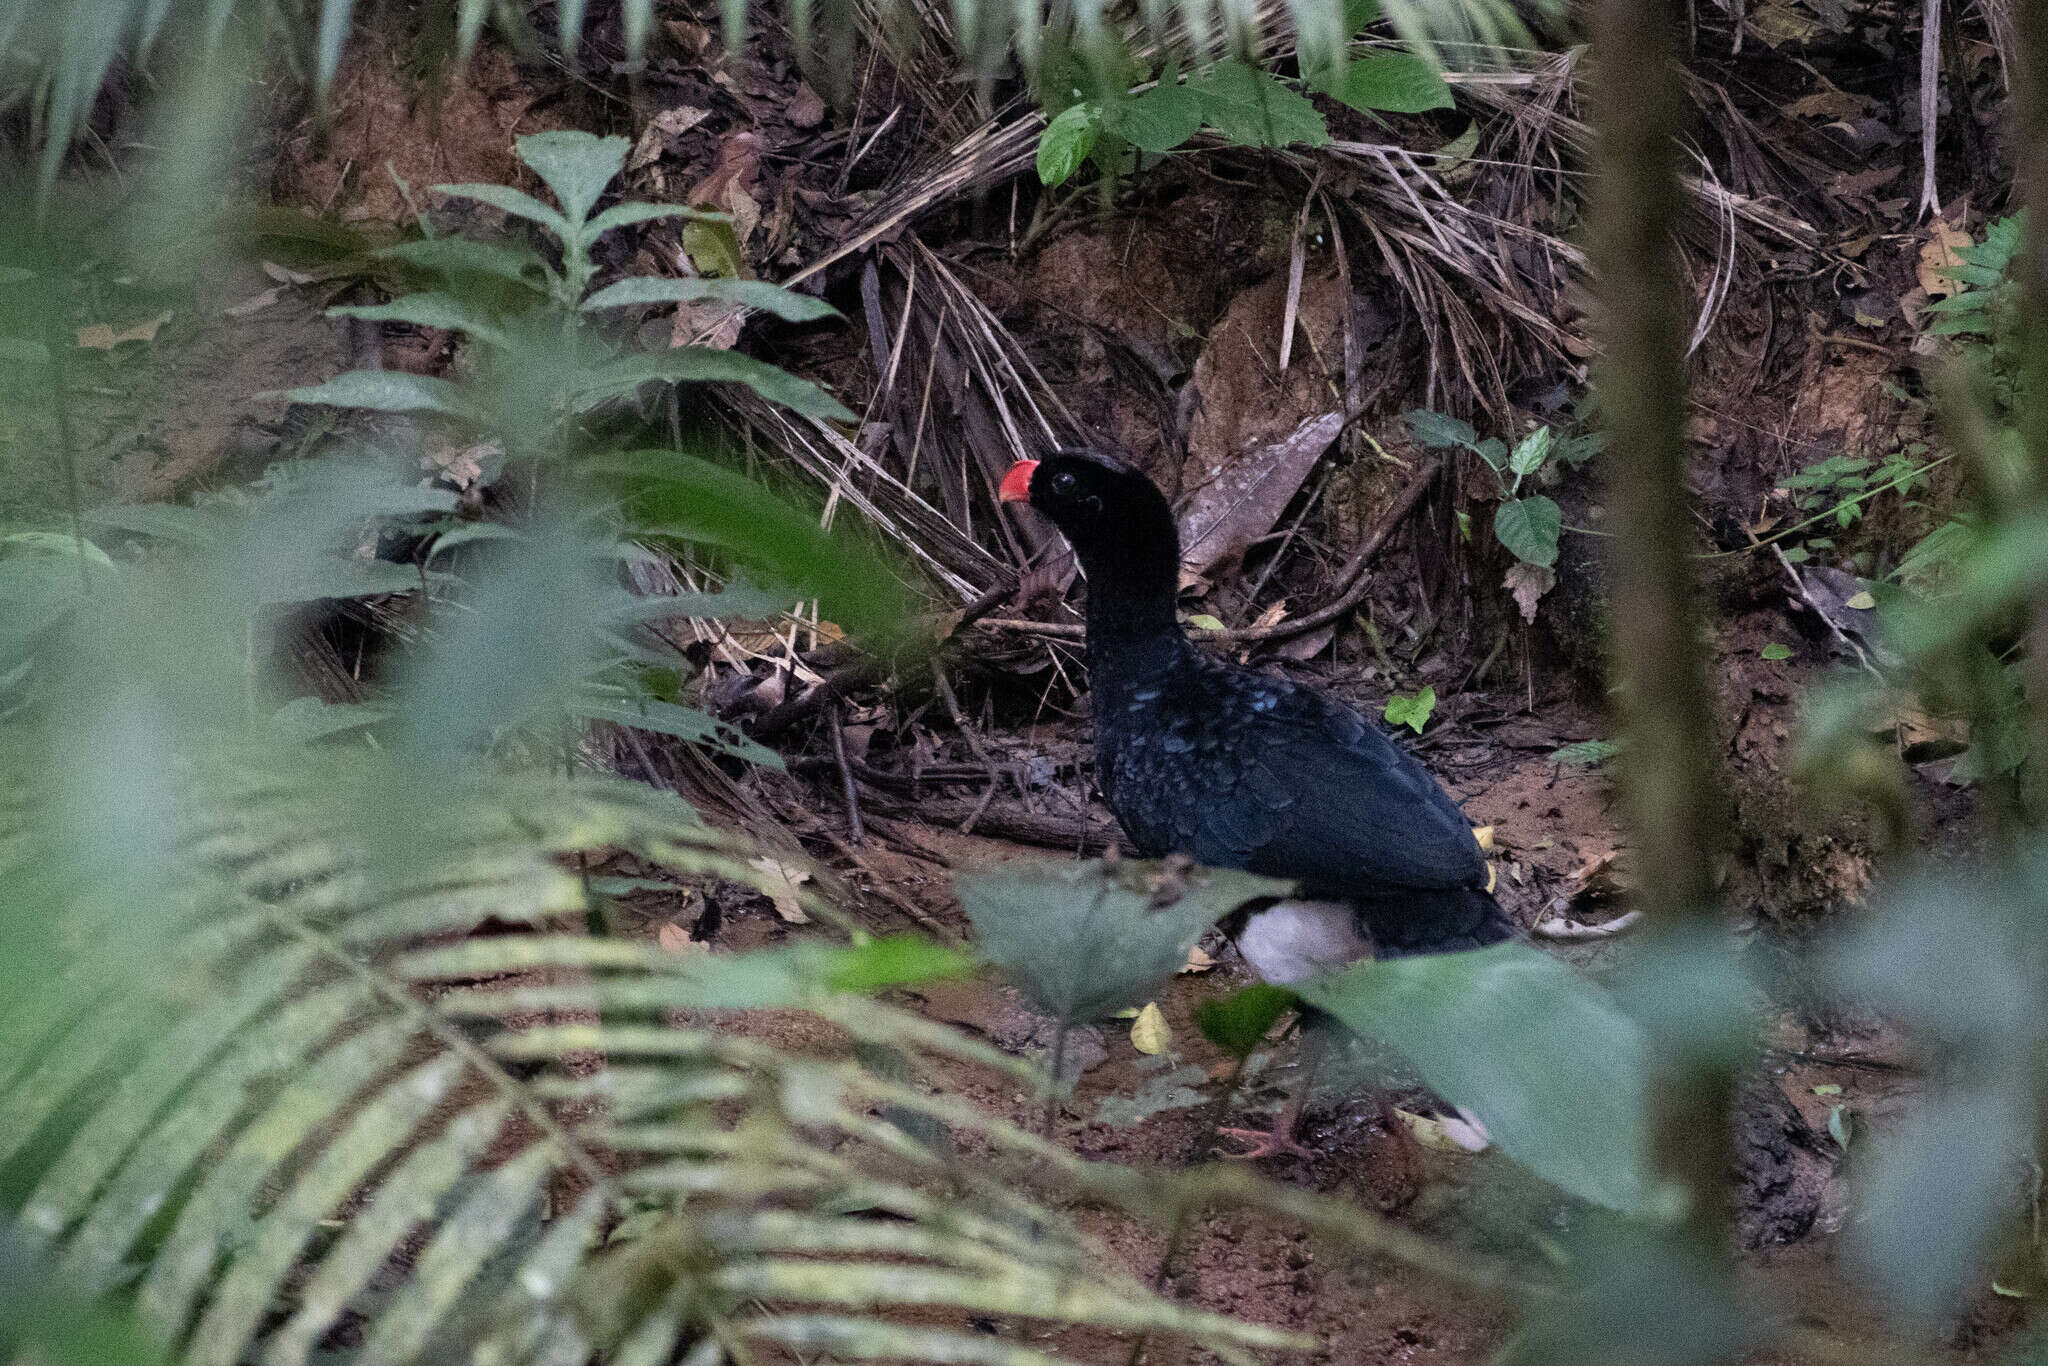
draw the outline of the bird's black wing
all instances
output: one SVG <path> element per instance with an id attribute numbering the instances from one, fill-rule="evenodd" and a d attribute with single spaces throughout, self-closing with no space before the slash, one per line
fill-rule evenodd
<path id="1" fill-rule="evenodd" d="M 1298 880 L 1311 893 L 1357 898 L 1404 888 L 1448 889 L 1486 886 L 1485 859 L 1463 814 L 1422 766 L 1358 713 L 1276 677 L 1244 671 L 1206 658 L 1178 679 L 1168 702 L 1169 723 L 1147 727 L 1139 743 L 1126 743 L 1112 805 L 1140 843 L 1185 852 L 1200 861 Z"/>

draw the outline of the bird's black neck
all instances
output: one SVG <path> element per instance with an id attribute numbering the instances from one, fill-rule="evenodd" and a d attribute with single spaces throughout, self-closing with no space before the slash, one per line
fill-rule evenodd
<path id="1" fill-rule="evenodd" d="M 1132 528 L 1133 534 L 1110 545 L 1077 547 L 1087 579 L 1087 639 L 1092 685 L 1096 690 L 1128 688 L 1169 669 L 1191 650 L 1176 619 L 1179 555 L 1173 525 L 1162 504 L 1159 514 L 1164 526 Z"/>

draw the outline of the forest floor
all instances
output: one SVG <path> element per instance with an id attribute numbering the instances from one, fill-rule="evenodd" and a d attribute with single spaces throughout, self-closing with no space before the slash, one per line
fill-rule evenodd
<path id="1" fill-rule="evenodd" d="M 949 889 L 956 871 L 1100 847 L 1114 833 L 1089 791 L 1085 695 L 1056 560 L 993 519 L 985 488 L 1041 405 L 1062 432 L 1116 442 L 1171 488 L 1193 490 L 1216 451 L 1266 448 L 1333 404 L 1366 414 L 1196 591 L 1196 608 L 1233 627 L 1303 615 L 1422 456 L 1398 415 L 1416 406 L 1567 421 L 1584 362 L 1566 346 L 1537 366 L 1506 344 L 1480 298 L 1464 344 L 1519 370 L 1460 394 L 1456 350 L 1414 315 L 1443 301 L 1301 226 L 1316 182 L 1259 182 L 1249 155 L 1164 167 L 1103 215 L 1089 193 L 1037 214 L 1005 188 L 959 199 L 872 245 L 891 272 L 867 281 L 847 255 L 826 288 L 855 321 L 837 334 L 765 337 L 780 362 L 834 380 L 898 447 L 949 471 L 932 500 L 1027 579 L 1007 622 L 964 630 L 945 656 L 950 698 L 922 681 L 861 697 L 847 716 L 866 840 L 854 842 L 837 765 L 820 735 L 779 736 L 793 773 L 677 783 L 750 822 L 768 818 L 837 873 L 868 923 L 969 932 Z M 1923 434 L 1909 296 L 1928 237 L 1900 188 L 1918 176 L 1902 76 L 1858 50 L 1801 89 L 1784 86 L 1790 58 L 1730 80 L 1748 122 L 1828 91 L 1854 146 L 1794 137 L 1755 181 L 1811 171 L 1802 251 L 1745 257 L 1696 366 L 1701 542 L 1727 552 L 1707 565 L 1717 699 L 1730 791 L 1724 886 L 1759 959 L 1796 978 L 1806 945 L 1858 901 L 1874 854 L 1864 818 L 1813 813 L 1792 791 L 1787 757 L 1801 695 L 1844 662 L 1801 574 L 1753 542 L 1790 519 L 1779 480 L 1831 454 L 1882 458 Z M 1413 747 L 1493 839 L 1502 900 L 1521 926 L 1602 924 L 1629 886 L 1626 850 L 1600 750 L 1595 538 L 1568 534 L 1557 586 L 1528 625 L 1498 586 L 1505 564 L 1482 530 L 1492 474 L 1467 458 L 1368 566 L 1368 592 L 1330 628 L 1243 654 L 1351 699 L 1373 716 L 1390 693 L 1434 687 L 1438 706 Z M 701 194 L 722 165 L 760 217 L 751 255 L 766 278 L 830 257 L 962 116 L 926 107 L 890 126 L 910 78 L 868 71 L 853 126 L 825 117 L 771 34 L 736 64 L 714 64 L 706 25 L 670 24 L 665 73 L 634 105 L 490 52 L 444 97 L 420 96 L 372 54 L 351 62 L 330 130 L 283 136 L 276 184 L 287 200 L 366 224 L 405 220 L 396 184 L 515 179 L 511 137 L 555 125 L 632 135 L 647 197 Z M 321 380 L 361 359 L 363 339 L 321 315 L 330 291 L 254 262 L 219 267 L 161 326 L 92 360 L 78 438 L 92 491 L 131 500 L 177 497 L 247 481 L 301 438 L 284 401 L 250 396 Z M 1738 1183 L 1746 1261 L 1801 1325 L 1852 1341 L 1882 1340 L 1884 1327 L 1834 1248 L 1858 1151 L 1916 1094 L 1912 1068 L 1880 1025 L 1848 1016 L 1784 1009 L 1744 1098 Z M 1350 1265 L 1273 1221 L 1229 1215 L 1192 1229 L 1167 1282 L 1191 1303 L 1312 1333 L 1327 1363 L 1464 1363 L 1487 1359 L 1506 1342 L 1511 1306 L 1446 1290 L 1390 1262 Z M 1389 1111 L 1353 1078 L 1324 1089 L 1300 1136 L 1315 1157 L 1267 1162 L 1275 1178 L 1350 1197 L 1449 1243 L 1537 1257 L 1583 1216 L 1498 1156 L 1429 1149 L 1387 1132 Z M 1149 1056 L 1113 1021 L 1078 1040 L 1079 1080 L 1054 1132 L 1088 1157 L 1172 1166 L 1203 1149 L 1228 1064 L 1191 1023 L 1194 1004 L 1251 979 L 1226 945 L 1212 942 L 1214 965 L 1179 976 L 1159 999 L 1171 1041 Z M 686 906 L 656 895 L 634 903 L 640 933 L 675 927 L 720 953 L 816 932 L 715 888 Z M 914 1009 L 1021 1054 L 1044 1053 L 1050 1031 L 1007 986 L 977 978 L 909 994 Z M 1927 848 L 1964 857 L 1976 840 L 1970 789 L 1932 763 L 1913 772 Z M 1929 509 L 1892 498 L 1809 562 L 1890 555 L 1928 527 Z M 2019 1324 L 2021 1305 L 1986 1292 L 1946 1345 L 1956 1361 L 1986 1355 Z M 1111 1261 L 1148 1277 L 1166 1252 L 1163 1234 L 1099 1216 L 1092 1225 Z M 716 654 L 726 698 L 796 684 L 760 650 Z M 922 1081 L 1034 1124 L 1036 1098 L 965 1072 Z M 1242 1124 L 1274 1109 L 1294 1045 L 1282 1041 L 1227 1115 Z M 395 328 L 376 344 L 384 365 L 432 370 L 446 363 L 446 339 Z M 1001 327 L 980 351 L 912 307 L 924 289 Z M 1558 470 L 1552 488 L 1570 524 L 1598 531 L 1598 495 L 1583 470 Z M 731 1022 L 793 1044 L 837 1045 L 816 1021 L 775 1013 Z M 1287 370 L 1270 353 L 1285 311 L 1308 339 Z M 1613 940 L 1547 941 L 1597 973 Z M 1085 1360 L 1125 1361 L 1130 1344 L 1060 1342 Z M 1973 228 L 1997 205 L 1989 192 L 1946 211 Z M 139 293 L 109 307 L 116 330 L 144 321 Z M 1021 357 L 1037 368 L 1014 389 L 986 382 Z M 981 385 L 978 406 L 932 397 Z M 1551 326 L 1569 325 L 1562 275 Z"/>

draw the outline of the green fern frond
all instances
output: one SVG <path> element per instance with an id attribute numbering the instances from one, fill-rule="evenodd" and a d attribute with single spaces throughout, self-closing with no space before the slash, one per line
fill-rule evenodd
<path id="1" fill-rule="evenodd" d="M 676 873 L 767 889 L 742 840 L 707 827 L 674 797 L 602 778 L 499 773 L 440 779 L 400 825 L 384 818 L 410 774 L 369 749 L 245 750 L 182 764 L 152 864 L 158 905 L 124 912 L 150 941 L 151 980 L 94 973 L 91 944 L 75 945 L 47 1000 L 0 1012 L 0 1165 L 24 1191 L 19 1228 L 74 1290 L 130 1293 L 144 1324 L 187 1364 L 521 1360 L 546 1343 L 577 1360 L 658 1361 L 691 1344 L 829 1351 L 841 1357 L 1041 1364 L 1057 1358 L 966 1331 L 966 1316 L 995 1314 L 1117 1331 L 1191 1333 L 1228 1360 L 1296 1338 L 1175 1305 L 1104 1269 L 1053 1204 L 1019 1192 L 1018 1173 L 1033 1165 L 1071 1186 L 1088 1165 L 1018 1128 L 832 1056 L 799 1056 L 706 1019 L 705 1011 L 814 1005 L 853 1039 L 1022 1067 L 831 984 L 884 961 L 862 943 L 711 958 L 577 932 L 587 901 L 573 856 L 627 849 Z M 0 802 L 13 877 L 61 857 L 62 832 L 33 804 Z M 979 1164 L 943 1157 L 884 1116 L 909 1113 L 940 1121 L 994 1156 Z M 61 904 L 40 912 L 100 927 L 113 922 Z M 34 772 L 29 746 L 8 744 L 9 774 Z M 487 918 L 532 932 L 475 935 Z M 894 947 L 886 971 L 913 970 Z"/>

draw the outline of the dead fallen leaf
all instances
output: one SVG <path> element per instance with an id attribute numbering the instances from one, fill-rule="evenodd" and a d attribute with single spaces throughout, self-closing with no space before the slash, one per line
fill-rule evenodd
<path id="1" fill-rule="evenodd" d="M 449 445 L 431 446 L 420 457 L 420 467 L 431 476 L 444 480 L 459 491 L 466 490 L 483 478 L 485 461 L 501 458 L 504 453 L 501 443 L 493 441 L 461 447 Z"/>
<path id="2" fill-rule="evenodd" d="M 1139 1012 L 1130 1030 L 1131 1042 L 1138 1052 L 1154 1057 L 1165 1051 L 1171 1040 L 1171 1029 L 1156 1002 L 1148 1002 Z"/>
<path id="3" fill-rule="evenodd" d="M 1556 579 L 1553 569 L 1518 561 L 1507 570 L 1502 586 L 1509 590 L 1526 622 L 1535 622 L 1538 602 L 1555 585 Z"/>
<path id="4" fill-rule="evenodd" d="M 731 216 L 731 230 L 742 248 L 762 219 L 758 197 L 762 139 L 752 131 L 742 130 L 729 134 L 722 142 L 712 169 L 685 197 L 690 206 L 726 213 Z"/>
<path id="5" fill-rule="evenodd" d="M 709 117 L 711 111 L 687 105 L 679 105 L 655 114 L 641 134 L 627 163 L 627 170 L 638 170 L 658 160 L 677 138 Z"/>
<path id="6" fill-rule="evenodd" d="M 1177 972 L 1184 974 L 1194 974 L 1208 972 L 1216 966 L 1215 959 L 1205 950 L 1199 944 L 1191 948 L 1187 960 Z"/>
<path id="7" fill-rule="evenodd" d="M 1495 831 L 1493 826 L 1476 827 L 1473 831 L 1475 841 L 1482 852 L 1491 855 L 1495 849 Z"/>
<path id="8" fill-rule="evenodd" d="M 1945 217 L 1937 217 L 1929 226 L 1929 235 L 1919 254 L 1917 277 L 1921 288 L 1930 299 L 1950 296 L 1958 290 L 1960 284 L 1947 273 L 1963 263 L 1957 249 L 1971 246 L 1973 240 L 1966 230 L 1948 223 Z"/>
<path id="9" fill-rule="evenodd" d="M 1219 471 L 1198 489 L 1181 518 L 1183 573 L 1204 574 L 1215 566 L 1244 552 L 1258 538 L 1271 530 L 1312 469 L 1343 428 L 1343 415 L 1335 412 L 1310 416 L 1284 438 L 1247 452 Z"/>
<path id="10" fill-rule="evenodd" d="M 266 260 L 261 263 L 261 270 L 269 278 L 281 284 L 294 286 L 312 283 L 319 277 L 315 275 Z"/>
<path id="11" fill-rule="evenodd" d="M 151 319 L 118 332 L 109 324 L 94 324 L 79 328 L 76 335 L 76 343 L 79 348 L 111 351 L 120 345 L 130 342 L 151 343 L 162 326 L 172 318 L 172 312 L 166 311 Z"/>
<path id="12" fill-rule="evenodd" d="M 779 916 L 787 922 L 795 924 L 810 924 L 810 918 L 802 908 L 799 887 L 812 878 L 807 870 L 787 864 L 766 855 L 750 860 L 750 865 L 763 875 L 762 890 L 769 895 Z"/>
<path id="13" fill-rule="evenodd" d="M 1572 921 L 1560 915 L 1548 916 L 1538 921 L 1531 929 L 1532 937 L 1565 942 L 1593 940 L 1610 937 L 1626 932 L 1639 921 L 1640 910 L 1631 910 L 1608 921 L 1595 924 Z"/>
<path id="14" fill-rule="evenodd" d="M 808 85 L 799 84 L 795 92 L 786 102 L 783 108 L 783 114 L 790 124 L 799 129 L 811 129 L 822 123 L 826 114 L 826 107 L 823 101 Z"/>
<path id="15" fill-rule="evenodd" d="M 686 928 L 673 922 L 666 922 L 657 929 L 657 944 L 665 951 L 676 954 L 703 953 L 708 952 L 708 946 L 701 941 L 694 940 Z"/>

